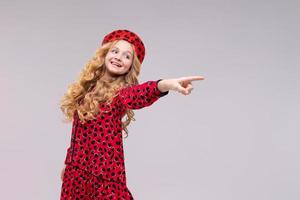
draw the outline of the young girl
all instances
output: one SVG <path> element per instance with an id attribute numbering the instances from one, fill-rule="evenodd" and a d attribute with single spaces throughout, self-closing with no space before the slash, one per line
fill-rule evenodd
<path id="1" fill-rule="evenodd" d="M 170 89 L 186 95 L 190 94 L 193 88 L 192 81 L 205 79 L 201 76 L 184 77 L 173 79 L 161 79 L 153 81 L 149 81 L 139 84 L 137 77 L 140 73 L 141 67 L 145 54 L 145 48 L 143 43 L 138 35 L 128 30 L 115 30 L 105 36 L 100 47 L 97 49 L 96 54 L 86 65 L 81 73 L 78 81 L 70 85 L 67 92 L 61 100 L 61 108 L 67 119 L 73 123 L 70 147 L 68 148 L 64 167 L 61 173 L 62 184 L 60 200 L 94 199 L 105 200 L 132 200 L 133 197 L 126 184 L 126 178 L 123 147 L 123 129 L 127 138 L 128 132 L 127 127 L 134 118 L 133 110 L 149 106 L 162 97 L 168 94 Z M 121 119 L 126 115 L 125 122 Z"/>

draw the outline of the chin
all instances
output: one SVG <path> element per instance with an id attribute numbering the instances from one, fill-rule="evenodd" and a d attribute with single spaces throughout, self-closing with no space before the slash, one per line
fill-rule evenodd
<path id="1" fill-rule="evenodd" d="M 127 72 L 128 71 L 123 72 L 125 71 L 121 71 L 115 70 L 114 66 L 109 65 L 109 67 L 108 65 L 106 69 L 108 73 L 108 74 L 113 77 L 116 77 L 125 75 Z"/>
<path id="2" fill-rule="evenodd" d="M 125 75 L 127 73 L 114 72 L 110 71 L 109 73 L 111 77 L 115 77 L 114 78 Z"/>
<path id="3" fill-rule="evenodd" d="M 111 74 L 119 75 L 123 75 L 127 72 L 125 71 L 121 71 L 109 70 Z"/>

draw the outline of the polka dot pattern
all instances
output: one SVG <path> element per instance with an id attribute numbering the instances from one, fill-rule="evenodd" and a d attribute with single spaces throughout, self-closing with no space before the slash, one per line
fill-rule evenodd
<path id="1" fill-rule="evenodd" d="M 141 63 L 143 62 L 145 55 L 145 48 L 144 44 L 138 35 L 128 30 L 115 30 L 105 36 L 102 42 L 102 45 L 108 42 L 110 42 L 119 39 L 125 40 L 134 45 L 135 49 L 135 51 L 140 62 Z"/>
<path id="2" fill-rule="evenodd" d="M 67 168 L 65 171 L 62 187 L 61 199 L 121 199 L 126 200 L 133 199 L 126 185 L 126 177 L 124 157 L 123 147 L 122 126 L 122 118 L 125 114 L 127 109 L 139 109 L 151 105 L 161 97 L 169 93 L 167 92 L 161 92 L 157 87 L 158 83 L 161 79 L 155 81 L 148 81 L 144 83 L 120 88 L 117 95 L 110 104 L 103 102 L 99 103 L 99 108 L 102 112 L 94 119 L 83 123 L 80 122 L 77 112 L 75 112 L 72 128 L 71 144 L 67 151 L 67 155 L 65 161 Z M 107 189 L 103 189 L 106 187 L 115 187 L 114 191 Z M 103 197 L 97 198 L 101 196 L 101 191 L 106 191 Z M 94 185 L 102 185 L 102 186 L 97 187 Z"/>
<path id="3" fill-rule="evenodd" d="M 119 183 L 114 182 L 103 179 L 100 180 L 95 176 L 89 173 L 71 165 L 67 165 L 65 169 L 65 173 L 63 179 L 61 194 L 60 200 L 133 200 L 133 196 L 126 186 L 126 185 Z"/>

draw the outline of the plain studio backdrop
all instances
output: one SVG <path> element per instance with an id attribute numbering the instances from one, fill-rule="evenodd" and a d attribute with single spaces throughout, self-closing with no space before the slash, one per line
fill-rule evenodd
<path id="1" fill-rule="evenodd" d="M 202 75 L 207 79 L 193 83 L 194 89 L 188 97 L 172 91 L 149 107 L 134 112 L 136 120 L 129 125 L 129 137 L 124 139 L 125 161 L 128 187 L 136 200 L 181 200 L 185 199 L 200 200 L 296 200 L 300 199 L 300 135 L 300 92 L 299 1 L 189 1 L 185 0 L 151 1 L 20 1 L 1 0 L 0 5 L 1 35 L 0 39 L 1 89 L 1 154 L 0 177 L 1 199 L 51 200 L 59 199 L 61 187 L 60 174 L 70 141 L 71 125 L 62 122 L 63 116 L 58 104 L 69 84 L 75 81 L 85 64 L 94 54 L 104 35 L 116 29 L 129 29 L 138 34 L 145 42 L 146 54 L 139 79 L 140 83 L 151 80 L 197 75 Z"/>

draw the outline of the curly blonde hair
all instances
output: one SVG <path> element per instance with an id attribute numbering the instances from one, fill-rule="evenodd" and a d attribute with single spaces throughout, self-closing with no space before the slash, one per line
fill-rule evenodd
<path id="1" fill-rule="evenodd" d="M 134 50 L 134 46 L 131 44 L 133 51 L 133 62 L 128 72 L 123 75 L 117 77 L 110 80 L 104 80 L 100 78 L 104 75 L 106 69 L 105 64 L 105 57 L 108 52 L 119 40 L 114 40 L 116 41 L 106 43 L 97 49 L 95 54 L 87 63 L 81 72 L 77 81 L 69 85 L 67 91 L 62 98 L 60 102 L 60 108 L 66 117 L 64 122 L 72 122 L 76 110 L 81 122 L 85 122 L 92 119 L 95 119 L 97 115 L 101 112 L 98 106 L 99 102 L 105 102 L 110 104 L 113 99 L 116 95 L 118 88 L 125 86 L 137 84 L 139 83 L 137 78 L 140 72 L 141 64 Z M 129 136 L 127 128 L 131 121 L 135 121 L 133 111 L 127 108 L 126 113 L 126 120 L 122 122 L 122 127 L 125 132 L 125 137 Z"/>

